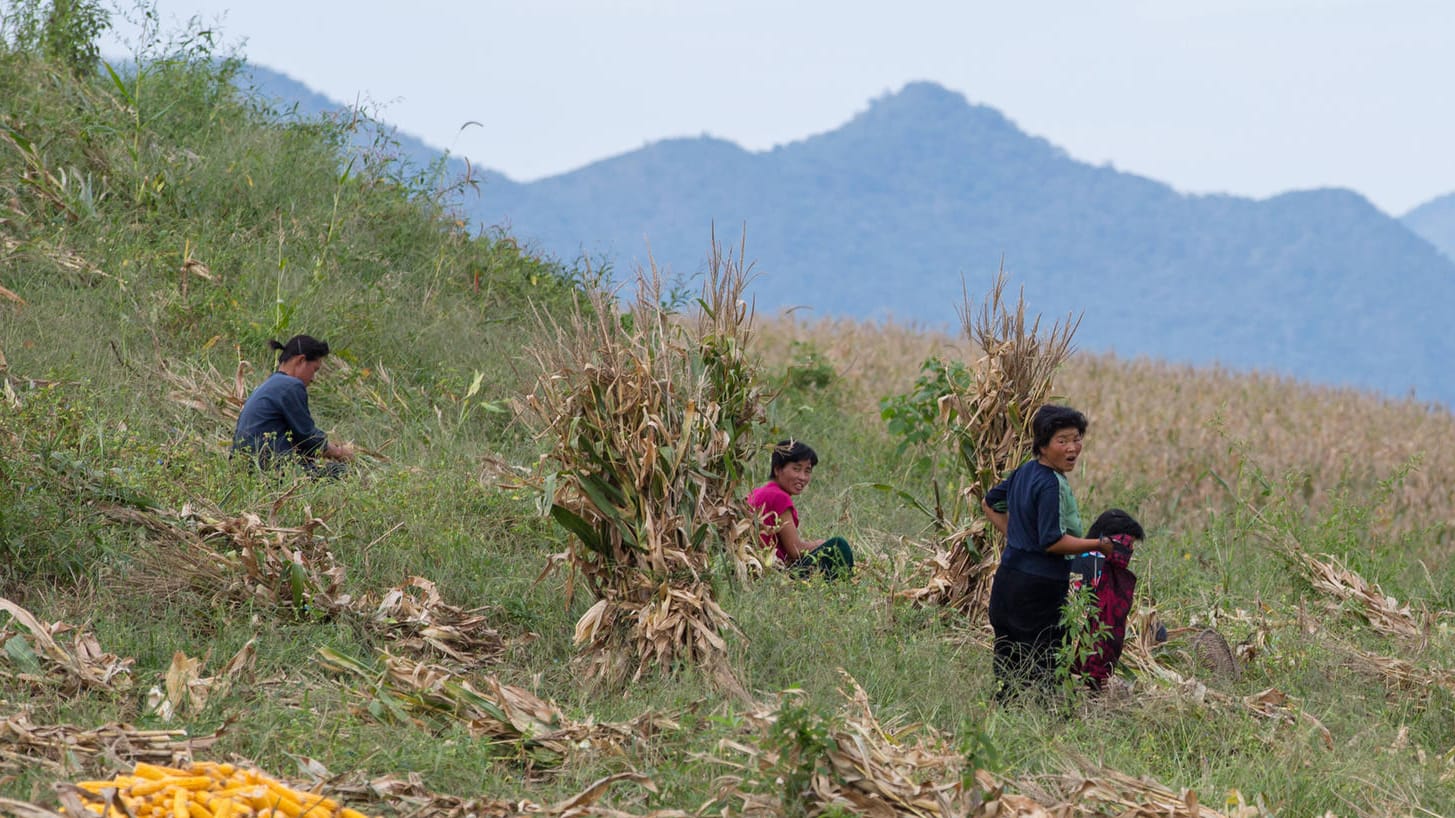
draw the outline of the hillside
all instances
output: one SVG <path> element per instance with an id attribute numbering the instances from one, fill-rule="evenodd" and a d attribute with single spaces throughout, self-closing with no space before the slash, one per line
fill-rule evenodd
<path id="1" fill-rule="evenodd" d="M 274 114 L 237 93 L 236 63 L 214 59 L 209 39 L 185 31 L 130 71 L 98 73 L 83 49 L 51 52 L 86 39 L 59 12 L 20 27 L 0 9 L 0 813 L 28 818 L 99 815 L 145 818 L 685 818 L 689 816 L 992 816 L 1154 814 L 1177 818 L 1261 818 L 1266 815 L 1454 815 L 1455 616 L 1455 415 L 1420 403 L 1219 369 L 1079 352 L 1041 384 L 1090 416 L 1086 455 L 1068 480 L 1085 513 L 1124 507 L 1148 527 L 1135 555 L 1136 605 L 1117 678 L 1094 696 L 1070 667 L 1095 636 L 1079 600 L 1067 610 L 1076 635 L 1052 689 L 998 703 L 983 606 L 944 604 L 939 583 L 972 543 L 994 564 L 963 442 L 942 411 L 947 390 L 1024 388 L 1013 367 L 967 376 L 984 356 L 958 337 L 892 323 L 755 316 L 719 290 L 675 296 L 646 288 L 625 313 L 577 270 L 522 252 L 516 239 L 463 226 L 436 189 L 338 120 Z M 351 473 L 339 481 L 257 469 L 226 451 L 240 403 L 275 364 L 267 340 L 314 333 L 333 347 L 308 390 L 310 409 L 331 438 L 360 445 Z M 736 498 L 765 477 L 769 448 L 787 436 L 811 442 L 822 459 L 797 503 L 806 536 L 846 536 L 858 556 L 853 580 L 834 584 L 755 569 L 757 538 Z M 1013 431 L 1024 406 L 1000 402 L 976 424 Z M 1014 463 L 1024 450 L 1014 433 L 984 446 Z M 632 650 L 597 653 L 591 640 L 605 632 Z"/>
<path id="2" fill-rule="evenodd" d="M 1455 192 L 1432 200 L 1415 208 L 1400 219 L 1411 230 L 1425 239 L 1437 248 L 1449 259 L 1455 259 Z"/>
<path id="3" fill-rule="evenodd" d="M 1455 264 L 1354 192 L 1316 189 L 1256 201 L 1227 196 L 1186 196 L 1154 180 L 1075 161 L 1048 141 L 1025 134 L 1001 114 L 930 83 L 917 83 L 879 99 L 839 129 L 755 154 L 711 137 L 669 140 L 528 185 L 490 174 L 469 213 L 480 223 L 506 225 L 517 237 L 558 258 L 610 258 L 619 272 L 645 261 L 648 243 L 656 261 L 683 275 L 698 271 L 708 225 L 732 237 L 746 224 L 749 250 L 760 263 L 759 308 L 805 306 L 815 315 L 894 318 L 933 326 L 953 324 L 963 282 L 978 290 L 1001 263 L 1045 314 L 1085 313 L 1078 339 L 1084 349 L 1277 372 L 1317 382 L 1352 385 L 1449 402 L 1455 391 L 1444 371 L 1454 343 L 1423 331 L 1439 322 L 1438 304 L 1455 295 Z"/>

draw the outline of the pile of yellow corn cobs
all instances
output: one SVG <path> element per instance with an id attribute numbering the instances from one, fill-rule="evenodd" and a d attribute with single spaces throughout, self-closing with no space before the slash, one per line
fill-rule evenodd
<path id="1" fill-rule="evenodd" d="M 77 781 L 77 787 L 99 795 L 106 789 L 115 789 L 120 800 L 136 818 L 369 818 L 363 814 L 322 795 L 295 790 L 256 770 L 237 767 L 227 763 L 197 762 L 180 769 L 138 762 L 132 775 L 119 775 L 112 781 Z M 122 812 L 109 804 L 88 801 L 85 807 L 103 818 L 127 818 Z"/>

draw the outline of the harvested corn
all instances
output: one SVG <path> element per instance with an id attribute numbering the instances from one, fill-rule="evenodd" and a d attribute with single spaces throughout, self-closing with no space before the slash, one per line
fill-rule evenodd
<path id="1" fill-rule="evenodd" d="M 183 768 L 172 768 L 139 762 L 131 775 L 120 775 L 111 781 L 93 780 L 78 782 L 76 787 L 98 796 L 98 800 L 85 803 L 86 810 L 103 818 L 124 818 L 114 804 L 117 799 L 136 818 L 370 818 L 358 811 L 344 807 L 334 799 L 312 792 L 297 790 L 259 771 L 230 764 L 203 761 L 193 763 Z"/>

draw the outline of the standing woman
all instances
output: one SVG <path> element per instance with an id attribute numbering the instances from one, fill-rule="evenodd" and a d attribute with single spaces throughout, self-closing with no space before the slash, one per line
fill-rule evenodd
<path id="1" fill-rule="evenodd" d="M 981 504 L 993 525 L 1006 537 L 1007 544 L 993 580 L 988 615 L 995 634 L 993 667 L 999 686 L 996 697 L 1000 701 L 1032 684 L 1048 688 L 1054 679 L 1057 650 L 1065 635 L 1060 616 L 1067 598 L 1070 557 L 1090 550 L 1110 555 L 1113 547 L 1108 538 L 1084 539 L 1078 507 L 1067 480 L 1081 453 L 1088 422 L 1082 413 L 1066 406 L 1046 405 L 1037 410 L 1032 422 L 1034 456 L 987 493 Z"/>
<path id="2" fill-rule="evenodd" d="M 249 396 L 240 413 L 232 442 L 232 452 L 247 451 L 264 468 L 279 466 L 286 462 L 298 462 L 310 475 L 336 477 L 346 472 L 345 463 L 354 457 L 354 446 L 350 443 L 332 444 L 314 422 L 309 410 L 307 388 L 312 382 L 329 351 L 329 344 L 307 335 L 296 335 L 283 344 L 270 339 L 269 346 L 279 351 L 278 368 Z M 318 462 L 319 457 L 335 461 L 325 466 Z"/>

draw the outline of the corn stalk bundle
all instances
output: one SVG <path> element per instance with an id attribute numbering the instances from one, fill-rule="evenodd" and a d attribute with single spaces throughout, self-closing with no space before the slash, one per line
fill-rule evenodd
<path id="1" fill-rule="evenodd" d="M 589 675 L 616 683 L 652 669 L 670 673 L 683 666 L 699 667 L 727 689 L 741 689 L 728 665 L 723 632 L 736 629 L 714 597 L 708 574 L 713 555 L 724 552 L 734 572 L 742 573 L 751 555 L 752 525 L 737 489 L 753 447 L 751 429 L 762 419 L 765 396 L 747 356 L 753 314 L 741 298 L 747 275 L 739 264 L 715 253 L 699 303 L 697 323 L 676 321 L 665 306 L 657 269 L 638 272 L 636 301 L 623 315 L 611 293 L 590 287 L 586 303 L 577 302 L 567 325 L 546 326 L 553 339 L 532 351 L 542 372 L 523 409 L 551 448 L 543 467 L 554 471 L 543 478 L 552 517 L 573 536 L 568 557 L 573 579 L 581 578 L 597 600 L 576 625 L 575 637 Z"/>
<path id="2" fill-rule="evenodd" d="M 958 513 L 951 519 L 941 518 L 943 550 L 926 563 L 931 577 L 925 586 L 902 594 L 917 603 L 947 605 L 966 614 L 983 614 L 988 604 L 990 581 L 999 561 L 1000 538 L 981 513 L 980 504 L 986 492 L 1028 455 L 1033 413 L 1051 399 L 1055 372 L 1071 356 L 1071 340 L 1080 320 L 1057 321 L 1043 336 L 1038 315 L 1028 323 L 1024 298 L 1019 296 L 1013 310 L 1004 301 L 1005 274 L 999 274 L 978 314 L 973 311 L 967 298 L 960 311 L 963 330 L 982 353 L 971 369 L 973 377 L 968 386 L 955 386 L 939 400 L 939 420 L 944 430 L 942 440 L 949 446 L 961 476 Z"/>
<path id="3" fill-rule="evenodd" d="M 182 730 L 141 730 L 125 724 L 113 723 L 89 729 L 68 725 L 35 725 L 24 711 L 0 721 L 0 770 L 26 771 L 40 765 L 58 774 L 76 771 L 78 767 L 99 759 L 114 764 L 123 761 L 142 761 L 170 765 L 190 759 L 195 751 L 208 749 L 220 738 L 223 728 L 210 735 L 190 737 Z"/>
<path id="4" fill-rule="evenodd" d="M 368 710 L 407 723 L 414 721 L 410 714 L 444 717 L 464 722 L 476 737 L 510 750 L 529 764 L 554 765 L 563 763 L 571 754 L 588 748 L 597 751 L 618 749 L 661 730 L 675 729 L 676 724 L 665 718 L 646 716 L 629 723 L 570 722 L 557 706 L 520 687 L 505 684 L 491 676 L 483 677 L 480 689 L 443 667 L 420 663 L 381 652 L 382 664 L 371 664 L 324 647 L 318 655 L 326 668 L 358 678 L 368 688 L 359 692 L 370 700 Z"/>
<path id="5" fill-rule="evenodd" d="M 0 664 L 0 675 L 45 688 L 58 688 L 66 695 L 86 690 L 119 691 L 131 687 L 130 668 L 134 660 L 123 659 L 102 650 L 94 635 L 64 623 L 44 623 L 27 610 L 9 599 L 0 598 L 0 613 L 8 614 L 8 621 L 0 625 L 0 643 L 5 645 Z M 72 634 L 68 645 L 64 637 L 67 633 Z"/>

